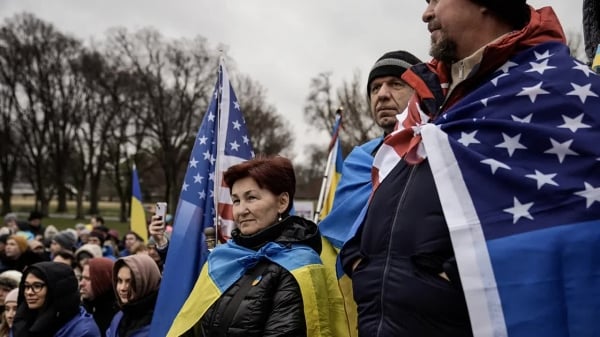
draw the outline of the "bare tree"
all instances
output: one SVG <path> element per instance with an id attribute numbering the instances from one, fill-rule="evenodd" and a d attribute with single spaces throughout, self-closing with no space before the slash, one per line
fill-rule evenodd
<path id="1" fill-rule="evenodd" d="M 101 180 L 105 174 L 109 159 L 109 147 L 116 139 L 126 147 L 128 136 L 125 129 L 120 133 L 122 124 L 126 128 L 133 115 L 126 106 L 134 104 L 136 98 L 132 94 L 134 85 L 131 74 L 118 63 L 118 59 L 112 58 L 110 54 L 105 55 L 96 50 L 82 51 L 77 67 L 85 79 L 85 102 L 81 113 L 82 122 L 78 130 L 72 160 L 73 166 L 79 169 L 71 174 L 78 190 L 82 192 L 86 190 L 87 182 L 90 181 L 90 214 L 98 214 L 99 191 Z M 83 193 L 78 193 L 77 198 L 77 218 L 83 217 Z"/>
<path id="2" fill-rule="evenodd" d="M 330 132 L 333 127 L 335 119 L 335 113 L 338 107 L 333 91 L 334 91 L 331 81 L 331 73 L 321 73 L 312 79 L 311 78 L 310 90 L 307 98 L 307 102 L 304 109 L 305 115 L 305 120 L 309 123 L 315 126 L 317 130 L 321 130 Z"/>
<path id="3" fill-rule="evenodd" d="M 264 88 L 258 83 L 247 76 L 240 76 L 234 84 L 234 87 L 241 110 L 244 116 L 248 131 L 255 153 L 269 155 L 282 154 L 286 151 L 290 150 L 294 141 L 293 135 L 288 125 L 274 107 L 266 102 L 266 96 Z"/>
<path id="4" fill-rule="evenodd" d="M 66 211 L 66 168 L 71 148 L 71 143 L 79 120 L 77 113 L 81 107 L 80 94 L 80 78 L 72 71 L 71 62 L 77 56 L 81 46 L 77 40 L 60 33 L 52 25 L 42 21 L 29 14 L 20 14 L 6 21 L 0 32 L 0 42 L 3 46 L 3 67 L 2 74 L 3 82 L 8 84 L 18 112 L 19 132 L 26 135 L 23 139 L 25 166 L 29 172 L 28 176 L 36 193 L 36 208 L 40 208 L 42 212 L 48 213 L 49 199 L 57 191 L 59 199 L 58 212 Z"/>
<path id="5" fill-rule="evenodd" d="M 372 117 L 367 99 L 365 84 L 361 79 L 361 75 L 359 71 L 355 71 L 351 82 L 344 81 L 342 85 L 337 91 L 337 98 L 340 106 L 344 108 L 343 117 L 343 123 L 345 127 L 341 137 L 344 147 L 347 151 L 353 147 L 361 144 L 382 134 L 382 130 L 377 125 Z"/>
<path id="6" fill-rule="evenodd" d="M 298 198 L 312 199 L 316 200 L 318 198 L 323 178 L 328 154 L 327 152 L 328 148 L 313 144 L 308 146 L 307 152 L 309 155 L 308 161 L 300 163 L 295 163 L 295 167 L 297 187 L 297 192 L 296 194 Z"/>
<path id="7" fill-rule="evenodd" d="M 9 88 L 0 84 L 0 142 L 3 146 L 0 146 L 0 175 L 2 190 L 1 198 L 2 202 L 1 214 L 5 214 L 12 211 L 11 196 L 12 198 L 12 190 L 15 180 L 19 163 L 21 159 L 20 143 L 21 141 L 21 134 L 16 131 L 15 124 L 16 116 L 13 97 Z"/>
<path id="8" fill-rule="evenodd" d="M 379 130 L 370 115 L 365 91 L 363 89 L 360 73 L 356 71 L 351 82 L 344 81 L 341 87 L 335 90 L 331 82 L 331 73 L 321 73 L 312 79 L 305 109 L 305 119 L 318 130 L 331 132 L 335 121 L 335 114 L 338 107 L 343 107 L 343 130 L 340 137 L 342 144 L 343 152 L 346 154 L 355 146 L 360 144 L 378 135 Z"/>
<path id="9" fill-rule="evenodd" d="M 343 107 L 343 128 L 340 133 L 343 155 L 349 153 L 353 147 L 361 144 L 379 135 L 381 131 L 371 116 L 363 83 L 359 72 L 356 70 L 351 81 L 343 81 L 342 85 L 336 89 L 332 85 L 330 73 L 322 73 L 313 78 L 310 85 L 310 90 L 305 107 L 305 119 L 318 130 L 331 132 L 335 121 L 335 114 L 338 107 Z M 310 146 L 306 150 L 310 157 L 310 163 L 298 165 L 298 171 L 301 177 L 307 183 L 321 177 L 327 160 L 327 143 L 320 146 Z M 314 170 L 316 166 L 320 170 Z"/>
<path id="10" fill-rule="evenodd" d="M 143 115 L 138 116 L 147 128 L 147 135 L 136 150 L 143 150 L 151 153 L 164 173 L 165 199 L 175 204 L 178 198 L 179 186 L 186 168 L 190 149 L 201 118 L 201 111 L 205 111 L 216 75 L 217 60 L 216 53 L 210 51 L 204 38 L 199 37 L 193 40 L 181 40 L 167 41 L 156 31 L 149 29 L 140 30 L 134 34 L 129 34 L 124 29 L 112 31 L 109 43 L 118 53 L 123 62 L 131 67 L 138 80 L 138 89 L 143 98 Z"/>

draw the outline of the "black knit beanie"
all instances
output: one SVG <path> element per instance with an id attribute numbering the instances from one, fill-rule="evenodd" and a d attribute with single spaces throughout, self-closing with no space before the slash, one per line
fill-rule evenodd
<path id="1" fill-rule="evenodd" d="M 370 86 L 373 80 L 380 77 L 389 76 L 393 76 L 400 77 L 409 68 L 414 65 L 423 62 L 409 52 L 399 50 L 401 51 L 392 51 L 386 53 L 378 59 L 371 69 L 368 77 L 367 88 L 367 96 L 370 101 Z"/>
<path id="2" fill-rule="evenodd" d="M 530 11 L 529 7 L 526 3 L 526 0 L 471 0 L 487 8 L 495 14 L 500 19 L 511 25 L 513 29 L 520 30 L 530 21 Z"/>
<path id="3" fill-rule="evenodd" d="M 600 1 L 596 0 L 583 0 L 583 29 L 586 54 L 590 62 L 593 60 L 597 48 L 600 43 Z"/>

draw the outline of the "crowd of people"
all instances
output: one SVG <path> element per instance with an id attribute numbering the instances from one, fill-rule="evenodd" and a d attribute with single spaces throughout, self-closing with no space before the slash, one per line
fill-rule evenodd
<path id="1" fill-rule="evenodd" d="M 169 336 L 350 336 L 373 337 L 396 336 L 593 336 L 600 307 L 600 261 L 595 251 L 600 243 L 599 149 L 600 79 L 589 67 L 570 56 L 562 29 L 551 7 L 533 9 L 523 0 L 428 0 L 422 18 L 431 34 L 431 61 L 424 63 L 406 50 L 385 52 L 371 68 L 366 85 L 371 114 L 383 135 L 355 148 L 345 160 L 332 211 L 319 225 L 292 214 L 296 180 L 291 161 L 283 157 L 258 157 L 230 167 L 224 174 L 224 181 L 230 188 L 235 225 L 231 240 L 212 249 L 192 291 L 170 329 Z M 41 214 L 32 211 L 27 223 L 20 223 L 14 214 L 6 214 L 0 234 L 0 300 L 2 315 L 0 336 L 148 336 L 161 282 L 162 266 L 170 246 L 164 219 L 155 215 L 149 224 L 150 244 L 131 231 L 121 239 L 96 216 L 91 224 L 60 231 L 41 225 Z M 339 252 L 338 268 L 325 265 L 322 253 L 330 244 Z M 344 292 L 337 280 L 345 275 L 352 279 L 351 292 Z"/>
<path id="2" fill-rule="evenodd" d="M 4 216 L 4 225 L 0 230 L 0 305 L 1 317 L 0 336 L 118 336 L 147 335 L 160 282 L 163 259 L 159 256 L 153 237 L 147 243 L 136 233 L 131 231 L 120 237 L 117 231 L 106 226 L 101 216 L 92 216 L 89 224 L 78 224 L 73 228 L 58 230 L 52 225 L 44 226 L 42 222 L 43 216 L 40 212 L 32 211 L 26 221 L 20 219 L 12 212 Z"/>

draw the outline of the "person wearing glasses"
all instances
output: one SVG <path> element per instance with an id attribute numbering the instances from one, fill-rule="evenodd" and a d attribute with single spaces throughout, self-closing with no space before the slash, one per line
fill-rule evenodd
<path id="1" fill-rule="evenodd" d="M 50 336 L 59 337 L 101 337 L 100 332 L 92 316 L 87 313 L 80 305 L 78 282 L 72 269 L 64 264 L 53 262 L 41 262 L 32 265 L 25 270 L 19 286 L 18 305 L 12 329 L 14 337 Z"/>

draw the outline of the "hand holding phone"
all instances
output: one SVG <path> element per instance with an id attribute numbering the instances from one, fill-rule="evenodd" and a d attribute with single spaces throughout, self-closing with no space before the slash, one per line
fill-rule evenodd
<path id="1" fill-rule="evenodd" d="M 164 221 L 167 213 L 167 203 L 165 202 L 157 202 L 155 208 L 155 215 L 161 217 L 160 219 Z"/>
<path id="2" fill-rule="evenodd" d="M 159 247 L 165 246 L 168 242 L 164 236 L 165 230 L 165 220 L 167 212 L 167 202 L 157 202 L 155 206 L 155 214 L 152 218 L 152 221 L 149 226 L 148 230 L 150 235 L 152 236 Z"/>

